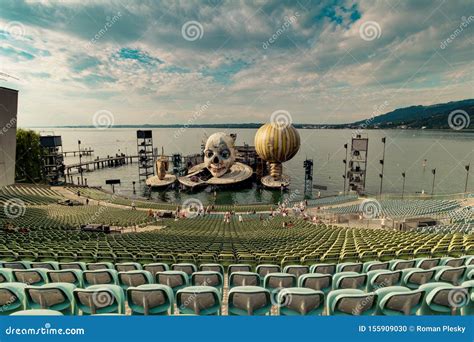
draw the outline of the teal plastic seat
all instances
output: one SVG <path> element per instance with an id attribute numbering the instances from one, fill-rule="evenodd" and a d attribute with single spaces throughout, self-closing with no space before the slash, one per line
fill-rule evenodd
<path id="1" fill-rule="evenodd" d="M 343 272 L 337 273 L 333 276 L 333 290 L 342 289 L 365 289 L 367 282 L 367 274 L 362 274 L 355 272 Z"/>
<path id="2" fill-rule="evenodd" d="M 221 299 L 219 291 L 216 288 L 208 286 L 190 286 L 179 290 L 176 294 L 176 304 L 180 314 L 210 315 L 220 315 L 221 307 Z"/>
<path id="3" fill-rule="evenodd" d="M 222 293 L 224 282 L 222 274 L 220 272 L 210 271 L 201 271 L 195 272 L 191 275 L 191 281 L 190 281 L 192 286 L 210 286 L 218 289 L 220 293 Z"/>
<path id="4" fill-rule="evenodd" d="M 185 272 L 181 271 L 166 271 L 162 272 L 157 272 L 155 276 L 155 280 L 157 284 L 168 285 L 173 291 L 175 294 L 179 290 L 188 286 L 189 282 L 189 277 Z"/>
<path id="5" fill-rule="evenodd" d="M 162 272 L 170 270 L 168 264 L 162 263 L 148 263 L 150 264 L 145 264 L 143 267 L 144 270 L 149 271 L 152 275 L 154 278 L 157 272 Z"/>
<path id="6" fill-rule="evenodd" d="M 42 261 L 40 262 L 31 262 L 31 268 L 41 268 L 49 270 L 57 270 L 59 269 L 58 262 L 52 261 Z"/>
<path id="7" fill-rule="evenodd" d="M 230 277 L 231 274 L 235 272 L 252 272 L 252 266 L 249 264 L 230 264 L 227 269 L 228 276 Z"/>
<path id="8" fill-rule="evenodd" d="M 115 270 L 114 264 L 110 262 L 88 262 L 90 263 L 86 263 L 86 266 L 87 270 L 92 270 L 90 271 L 97 270 L 105 270 L 103 269 Z"/>
<path id="9" fill-rule="evenodd" d="M 462 286 L 456 286 L 446 283 L 437 282 L 421 285 L 418 289 L 425 291 L 425 298 L 419 313 L 422 315 L 459 315 L 464 307 L 468 305 L 469 301 L 469 289 Z M 457 299 L 461 297 L 461 301 Z"/>
<path id="10" fill-rule="evenodd" d="M 52 283 L 39 286 L 29 286 L 25 288 L 25 294 L 27 307 L 31 309 L 46 309 L 58 311 L 65 315 L 76 315 L 77 313 L 73 292 L 76 287 L 72 284 L 68 283 Z"/>
<path id="11" fill-rule="evenodd" d="M 4 283 L 13 282 L 14 280 L 13 275 L 13 271 L 10 269 L 4 268 L 0 268 L 0 283 Z"/>
<path id="12" fill-rule="evenodd" d="M 157 284 L 146 284 L 135 287 L 128 287 L 127 292 L 127 301 L 133 315 L 172 315 L 174 311 L 174 295 L 173 291 L 169 286 Z"/>
<path id="13" fill-rule="evenodd" d="M 362 273 L 368 273 L 369 271 L 382 270 L 389 270 L 390 264 L 389 266 L 389 262 L 371 261 L 367 261 L 369 262 L 365 262 L 363 265 Z"/>
<path id="14" fill-rule="evenodd" d="M 113 284 L 118 285 L 118 274 L 116 270 L 112 269 L 99 269 L 95 270 L 89 270 L 83 271 L 83 284 L 86 288 L 92 285 L 107 284 Z"/>
<path id="15" fill-rule="evenodd" d="M 288 265 L 284 267 L 283 272 L 283 273 L 287 273 L 295 275 L 297 279 L 302 275 L 305 274 L 309 273 L 309 266 L 305 265 Z"/>
<path id="16" fill-rule="evenodd" d="M 367 273 L 367 291 L 372 291 L 376 290 L 380 288 L 396 286 L 400 285 L 402 277 L 402 271 L 378 270 L 374 270 Z"/>
<path id="17" fill-rule="evenodd" d="M 310 266 L 310 273 L 317 273 L 326 274 L 330 274 L 332 275 L 336 273 L 336 264 L 332 263 L 321 263 L 319 264 L 315 264 Z"/>
<path id="18" fill-rule="evenodd" d="M 150 272 L 142 270 L 131 270 L 133 271 L 119 272 L 117 276 L 119 284 L 125 292 L 128 287 L 137 287 L 141 285 L 149 284 L 153 284 L 154 282 L 153 276 Z"/>
<path id="19" fill-rule="evenodd" d="M 85 262 L 60 262 L 58 265 L 60 270 L 66 270 L 73 269 L 83 271 L 87 269 L 86 264 Z"/>
<path id="20" fill-rule="evenodd" d="M 336 269 L 336 273 L 346 272 L 350 272 L 361 273 L 363 269 L 363 265 L 362 263 L 348 262 L 344 262 L 346 263 L 341 263 L 337 264 Z"/>
<path id="21" fill-rule="evenodd" d="M 19 270 L 28 269 L 30 268 L 30 262 L 28 261 L 4 261 L 2 265 L 3 268 L 15 269 Z"/>
<path id="22" fill-rule="evenodd" d="M 271 293 L 273 302 L 276 303 L 278 292 L 280 292 L 283 288 L 287 288 L 296 287 L 297 283 L 297 279 L 294 274 L 284 273 L 270 273 L 265 276 L 263 286 L 268 289 Z"/>
<path id="23" fill-rule="evenodd" d="M 292 287 L 294 288 L 287 288 L 280 291 L 277 296 L 277 306 L 279 315 L 291 316 L 312 315 L 321 315 L 324 309 L 324 293 L 321 291 L 317 291 L 312 289 L 306 288 Z"/>
<path id="24" fill-rule="evenodd" d="M 24 290 L 27 285 L 23 283 L 13 282 L 8 283 L 0 283 L 0 315 L 9 315 L 14 312 L 26 309 L 26 302 Z"/>
<path id="25" fill-rule="evenodd" d="M 434 277 L 436 270 L 425 270 L 417 268 L 411 268 L 407 269 L 402 269 L 402 280 L 401 285 L 411 289 L 416 289 L 422 285 L 431 282 Z"/>
<path id="26" fill-rule="evenodd" d="M 309 274 L 304 274 L 298 278 L 298 287 L 304 288 L 308 288 L 317 291 L 321 291 L 325 294 L 332 290 L 332 286 L 333 276 L 330 274 L 311 273 Z"/>
<path id="27" fill-rule="evenodd" d="M 464 281 L 461 285 L 461 286 L 466 288 L 468 291 L 467 297 L 462 295 L 460 292 L 461 296 L 457 298 L 458 302 L 468 301 L 467 305 L 464 305 L 461 310 L 461 314 L 464 315 L 470 315 L 470 316 L 474 315 L 474 280 L 467 280 L 469 281 Z"/>
<path id="28" fill-rule="evenodd" d="M 219 272 L 223 277 L 225 274 L 225 273 L 223 265 L 215 263 L 204 263 L 199 265 L 199 271 L 208 271 Z"/>
<path id="29" fill-rule="evenodd" d="M 421 308 L 425 294 L 423 290 L 411 290 L 405 287 L 399 286 L 390 286 L 377 289 L 375 292 L 378 297 L 378 303 L 376 313 L 376 315 L 386 315 L 390 316 L 405 315 L 416 315 L 417 311 Z"/>
<path id="30" fill-rule="evenodd" d="M 61 312 L 53 310 L 41 309 L 30 309 L 26 310 L 23 310 L 17 311 L 9 315 L 12 316 L 64 316 Z"/>
<path id="31" fill-rule="evenodd" d="M 172 264 L 171 266 L 171 270 L 176 271 L 181 271 L 187 274 L 189 278 L 191 277 L 192 273 L 197 272 L 197 268 L 195 264 L 191 263 L 179 263 L 175 264 Z"/>
<path id="32" fill-rule="evenodd" d="M 229 275 L 229 278 L 228 285 L 230 289 L 234 287 L 243 286 L 259 286 L 261 282 L 260 277 L 258 273 L 250 272 L 240 271 L 238 272 L 234 272 Z"/>
<path id="33" fill-rule="evenodd" d="M 474 256 L 470 255 L 472 256 L 466 256 L 464 257 L 465 261 L 464 265 L 467 266 L 474 265 Z"/>
<path id="34" fill-rule="evenodd" d="M 348 315 L 352 316 L 367 315 L 374 315 L 377 308 L 377 302 L 378 296 L 375 292 L 365 293 L 364 291 L 356 289 L 341 289 L 332 291 L 327 295 L 326 306 L 326 311 L 328 315 Z"/>
<path id="35" fill-rule="evenodd" d="M 272 305 L 270 293 L 267 289 L 257 286 L 238 286 L 230 289 L 228 303 L 228 314 L 231 315 L 247 316 L 258 315 L 269 315 Z"/>
<path id="36" fill-rule="evenodd" d="M 431 269 L 436 271 L 434 278 L 434 282 L 446 282 L 456 286 L 458 286 L 464 281 L 464 277 L 466 270 L 465 266 L 458 267 L 444 266 L 438 266 Z"/>
<path id="37" fill-rule="evenodd" d="M 415 267 L 417 268 L 420 268 L 426 270 L 427 270 L 440 265 L 441 259 L 439 258 L 418 258 L 414 260 L 416 261 Z"/>
<path id="38" fill-rule="evenodd" d="M 125 305 L 124 292 L 120 286 L 113 284 L 104 284 L 100 285 L 93 285 L 83 289 L 76 288 L 73 292 L 78 309 L 82 312 L 83 315 L 108 314 L 112 313 L 121 314 L 125 314 Z"/>
<path id="39" fill-rule="evenodd" d="M 281 268 L 279 265 L 273 264 L 261 264 L 256 266 L 256 272 L 259 276 L 262 284 L 264 279 L 264 278 L 267 274 L 272 273 L 276 273 L 281 272 Z"/>
<path id="40" fill-rule="evenodd" d="M 142 270 L 142 268 L 141 264 L 134 262 L 125 262 L 123 263 L 116 263 L 115 265 L 115 269 L 119 272 L 124 272 L 131 271 Z"/>
<path id="41" fill-rule="evenodd" d="M 20 269 L 13 270 L 13 275 L 14 281 L 24 283 L 28 285 L 35 285 L 40 286 L 48 282 L 47 275 L 47 270 L 40 268 L 38 269 L 30 269 L 18 270 Z"/>
<path id="42" fill-rule="evenodd" d="M 416 264 L 416 260 L 410 260 L 397 259 L 389 261 L 390 269 L 394 271 L 398 270 L 402 270 L 410 268 L 415 268 Z"/>
<path id="43" fill-rule="evenodd" d="M 48 283 L 69 283 L 81 288 L 83 287 L 83 275 L 81 270 L 73 269 L 66 269 L 62 270 L 52 270 L 47 272 Z"/>
<path id="44" fill-rule="evenodd" d="M 440 262 L 440 266 L 444 266 L 459 267 L 464 266 L 466 259 L 465 257 L 454 258 L 452 257 L 443 257 Z"/>

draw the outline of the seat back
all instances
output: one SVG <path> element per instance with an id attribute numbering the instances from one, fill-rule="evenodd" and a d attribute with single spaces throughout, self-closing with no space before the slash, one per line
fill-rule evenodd
<path id="1" fill-rule="evenodd" d="M 321 315 L 324 308 L 324 294 L 322 291 L 318 291 L 307 288 L 287 288 L 289 289 L 284 289 L 279 292 L 277 298 L 277 303 L 278 313 L 281 315 Z"/>
<path id="2" fill-rule="evenodd" d="M 315 264 L 310 267 L 310 272 L 313 273 L 330 274 L 332 275 L 336 273 L 336 264 L 331 264 L 325 263 L 327 264 Z"/>
<path id="3" fill-rule="evenodd" d="M 92 285 L 85 289 L 76 288 L 73 292 L 75 300 L 79 309 L 83 315 L 107 314 L 108 313 L 125 314 L 124 295 L 123 291 L 120 286 L 113 284 L 107 284 L 105 285 Z"/>
<path id="4" fill-rule="evenodd" d="M 171 266 L 171 270 L 176 271 L 181 271 L 185 273 L 189 276 L 191 276 L 191 274 L 197 271 L 197 266 L 191 263 L 179 263 L 177 264 L 172 264 Z"/>
<path id="5" fill-rule="evenodd" d="M 167 264 L 163 263 L 151 263 L 149 264 L 145 264 L 143 267 L 144 270 L 149 271 L 155 278 L 156 273 L 159 272 L 169 271 L 169 267 Z"/>
<path id="6" fill-rule="evenodd" d="M 126 262 L 124 263 L 119 263 L 115 264 L 115 269 L 119 272 L 125 272 L 129 271 L 142 270 L 142 268 L 141 264 L 134 262 Z"/>
<path id="7" fill-rule="evenodd" d="M 209 286 L 214 287 L 220 290 L 222 289 L 224 284 L 222 275 L 220 272 L 210 271 L 201 271 L 199 272 L 194 272 L 191 276 L 191 285 L 196 286 Z"/>
<path id="8" fill-rule="evenodd" d="M 20 282 L 29 285 L 37 285 L 39 286 L 47 283 L 47 273 L 45 269 L 18 269 L 13 271 L 13 277 L 16 282 Z"/>
<path id="9" fill-rule="evenodd" d="M 217 289 L 207 286 L 191 286 L 180 290 L 176 294 L 176 302 L 178 309 L 181 314 L 211 315 L 220 315 L 221 303 L 220 295 Z"/>
<path id="10" fill-rule="evenodd" d="M 238 286 L 259 286 L 260 284 L 260 277 L 257 273 L 251 272 L 234 272 L 230 274 L 229 279 L 229 288 L 232 288 Z"/>
<path id="11" fill-rule="evenodd" d="M 13 282 L 8 283 L 0 283 L 0 315 L 9 315 L 14 312 L 26 309 L 26 302 L 25 298 L 24 291 L 27 285 L 23 283 Z"/>
<path id="12" fill-rule="evenodd" d="M 298 280 L 298 287 L 309 288 L 317 291 L 321 291 L 326 294 L 332 289 L 332 280 L 333 276 L 329 274 L 309 273 L 311 274 L 306 274 L 301 276 Z"/>
<path id="13" fill-rule="evenodd" d="M 272 303 L 270 293 L 267 289 L 256 286 L 240 286 L 232 288 L 229 292 L 228 307 L 229 315 L 268 315 L 271 309 Z"/>
<path id="14" fill-rule="evenodd" d="M 166 285 L 170 287 L 175 293 L 180 289 L 185 287 L 189 285 L 189 280 L 188 276 L 185 272 L 179 271 L 166 271 L 162 272 L 156 272 L 155 279 L 157 284 Z"/>
<path id="15" fill-rule="evenodd" d="M 288 265 L 284 267 L 283 272 L 283 273 L 287 273 L 295 275 L 296 278 L 298 279 L 301 275 L 309 273 L 309 266 L 303 265 Z"/>
<path id="16" fill-rule="evenodd" d="M 83 287 L 83 275 L 81 270 L 73 269 L 66 269 L 62 270 L 52 270 L 47 272 L 48 282 L 51 283 L 69 283 L 74 285 L 77 287 Z"/>
<path id="17" fill-rule="evenodd" d="M 273 264 L 260 264 L 262 265 L 257 265 L 256 270 L 256 274 L 257 272 L 262 280 L 263 280 L 265 276 L 269 273 L 276 273 L 281 272 L 281 268 L 279 265 Z"/>
<path id="18" fill-rule="evenodd" d="M 137 287 L 141 285 L 148 284 L 153 284 L 153 278 L 150 272 L 142 270 L 131 270 L 133 271 L 118 272 L 118 278 L 120 286 L 125 290 L 129 287 Z"/>
<path id="19" fill-rule="evenodd" d="M 83 271 L 83 283 L 86 288 L 92 285 L 109 284 L 113 284 L 117 285 L 118 283 L 117 271 L 110 269 L 100 269 L 96 270 L 89 270 Z"/>
<path id="20" fill-rule="evenodd" d="M 326 310 L 329 315 L 372 315 L 375 313 L 377 306 L 377 294 L 372 292 L 366 294 L 364 291 L 355 289 L 342 289 L 338 290 L 334 290 L 329 293 L 327 299 Z"/>
<path id="21" fill-rule="evenodd" d="M 141 285 L 137 287 L 129 287 L 127 290 L 127 296 L 128 304 L 132 312 L 132 315 L 160 315 L 173 314 L 174 308 L 174 297 L 173 290 L 169 287 L 165 285 L 155 284 L 148 284 L 146 285 Z"/>
<path id="22" fill-rule="evenodd" d="M 42 286 L 29 286 L 25 288 L 25 292 L 27 307 L 31 309 L 46 309 L 55 310 L 67 315 L 73 315 L 77 313 L 74 302 L 73 291 L 76 287 L 75 285 L 68 283 L 55 283 L 51 284 L 46 284 Z"/>

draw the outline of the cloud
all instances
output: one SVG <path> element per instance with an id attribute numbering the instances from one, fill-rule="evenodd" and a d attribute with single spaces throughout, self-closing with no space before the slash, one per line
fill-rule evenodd
<path id="1" fill-rule="evenodd" d="M 116 124 L 137 123 L 183 123 L 188 121 L 197 104 L 212 101 L 212 106 L 195 122 L 244 122 L 267 121 L 274 110 L 283 109 L 291 112 L 295 123 L 337 123 L 354 121 L 370 116 L 374 107 L 387 102 L 386 111 L 415 104 L 429 104 L 472 97 L 474 65 L 472 58 L 474 21 L 460 31 L 456 31 L 472 12 L 471 2 L 467 0 L 452 3 L 415 1 L 389 2 L 334 0 L 316 2 L 308 0 L 251 2 L 241 1 L 168 1 L 160 2 L 76 1 L 60 2 L 3 0 L 0 15 L 0 71 L 17 77 L 20 81 L 2 81 L 2 85 L 20 89 L 21 103 L 19 125 L 90 124 L 90 115 L 104 108 L 114 113 Z M 190 42 L 182 37 L 182 26 L 188 21 L 198 21 L 202 27 L 202 38 Z M 374 39 L 369 40 L 361 38 L 361 26 L 374 21 L 380 29 Z M 455 38 L 442 49 L 441 44 L 454 34 Z"/>

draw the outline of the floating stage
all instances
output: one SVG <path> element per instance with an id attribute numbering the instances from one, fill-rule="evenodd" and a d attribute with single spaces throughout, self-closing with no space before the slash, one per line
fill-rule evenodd
<path id="1" fill-rule="evenodd" d="M 160 188 L 167 187 L 175 183 L 177 178 L 175 175 L 170 174 L 166 174 L 164 178 L 160 180 L 158 176 L 157 175 L 153 176 L 150 177 L 146 179 L 146 185 L 151 187 L 154 188 Z"/>
<path id="2" fill-rule="evenodd" d="M 279 179 L 274 179 L 271 175 L 267 175 L 260 180 L 264 187 L 271 188 L 271 189 L 280 188 L 288 188 L 290 184 L 290 177 L 286 175 L 283 174 Z"/>
<path id="3" fill-rule="evenodd" d="M 253 168 L 247 165 L 237 162 L 232 165 L 227 173 L 220 177 L 213 177 L 207 169 L 205 163 L 198 164 L 191 168 L 186 176 L 179 177 L 178 180 L 184 186 L 191 189 L 208 186 L 208 185 L 223 186 L 229 186 L 243 182 L 251 178 L 253 174 Z"/>

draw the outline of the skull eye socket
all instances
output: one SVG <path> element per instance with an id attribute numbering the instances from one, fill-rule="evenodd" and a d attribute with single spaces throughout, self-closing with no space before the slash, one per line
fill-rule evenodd
<path id="1" fill-rule="evenodd" d="M 205 153 L 205 157 L 208 158 L 212 158 L 212 157 L 214 154 L 214 152 L 210 150 L 206 150 Z"/>
<path id="2" fill-rule="evenodd" d="M 224 149 L 221 153 L 221 157 L 224 159 L 228 159 L 229 158 L 231 154 L 229 150 L 228 149 Z"/>

